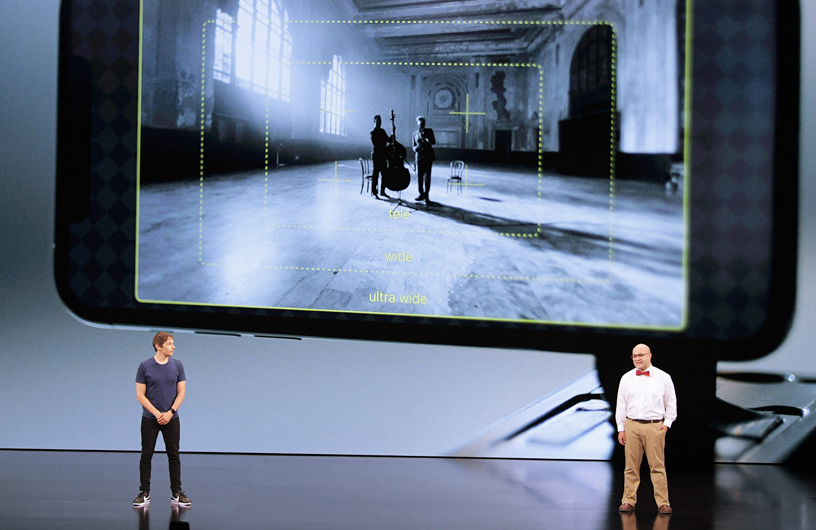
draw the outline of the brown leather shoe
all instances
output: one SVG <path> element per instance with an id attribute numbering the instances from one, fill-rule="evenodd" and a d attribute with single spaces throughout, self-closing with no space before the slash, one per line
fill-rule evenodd
<path id="1" fill-rule="evenodd" d="M 635 507 L 631 504 L 627 503 L 623 503 L 619 508 L 619 512 L 630 513 L 634 511 Z"/>
<path id="2" fill-rule="evenodd" d="M 672 514 L 672 508 L 668 505 L 661 505 L 658 510 L 660 514 L 668 515 Z"/>

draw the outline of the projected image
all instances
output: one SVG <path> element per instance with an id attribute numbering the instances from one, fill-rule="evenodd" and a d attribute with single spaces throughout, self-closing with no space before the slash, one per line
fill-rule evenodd
<path id="1" fill-rule="evenodd" d="M 499 1 L 400 4 L 370 0 L 233 0 L 201 4 L 144 0 L 142 12 L 137 296 L 140 301 L 331 312 L 368 313 L 508 321 L 681 329 L 685 316 L 684 122 L 685 4 L 664 2 L 635 6 L 616 0 L 545 2 L 531 11 Z"/>

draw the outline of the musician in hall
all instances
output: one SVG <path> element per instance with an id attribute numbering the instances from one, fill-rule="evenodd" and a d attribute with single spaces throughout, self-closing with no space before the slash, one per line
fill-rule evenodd
<path id="1" fill-rule="evenodd" d="M 388 146 L 390 142 L 390 138 L 386 131 L 381 127 L 382 120 L 380 115 L 374 115 L 374 122 L 375 125 L 370 134 L 371 138 L 372 146 L 371 156 L 373 165 L 372 176 L 372 187 L 371 192 L 374 197 L 378 199 L 378 183 L 381 182 L 380 195 L 386 198 L 390 198 L 386 193 L 386 185 L 384 173 L 388 166 L 387 160 L 388 152 Z"/>
<path id="2" fill-rule="evenodd" d="M 429 203 L 429 193 L 431 182 L 431 173 L 433 162 L 435 158 L 433 146 L 436 144 L 433 130 L 425 127 L 426 121 L 425 116 L 417 116 L 416 121 L 419 129 L 413 133 L 412 140 L 412 146 L 415 153 L 417 179 L 418 183 L 419 195 L 415 201 L 425 201 Z"/>

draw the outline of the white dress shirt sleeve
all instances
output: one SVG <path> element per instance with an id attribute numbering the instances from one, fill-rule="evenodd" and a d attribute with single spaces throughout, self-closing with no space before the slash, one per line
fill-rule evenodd
<path id="1" fill-rule="evenodd" d="M 670 428 L 677 417 L 677 400 L 674 386 L 671 377 L 667 374 L 665 375 L 664 405 L 665 409 L 664 418 L 664 425 Z"/>

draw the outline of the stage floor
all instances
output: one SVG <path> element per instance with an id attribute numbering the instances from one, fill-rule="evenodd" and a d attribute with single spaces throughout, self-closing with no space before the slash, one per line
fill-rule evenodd
<path id="1" fill-rule="evenodd" d="M 618 514 L 622 483 L 620 466 L 609 462 L 429 458 L 195 454 L 182 454 L 183 486 L 193 503 L 191 508 L 170 508 L 166 455 L 155 454 L 150 509 L 133 509 L 131 502 L 138 492 L 138 453 L 0 450 L 0 529 L 26 529 L 167 528 L 173 520 L 187 521 L 191 529 L 436 529 L 729 529 L 816 529 L 816 480 L 812 473 L 768 465 L 716 465 L 705 471 L 677 465 L 669 467 L 669 483 L 674 516 L 658 516 L 649 484 L 643 484 L 636 514 Z"/>

